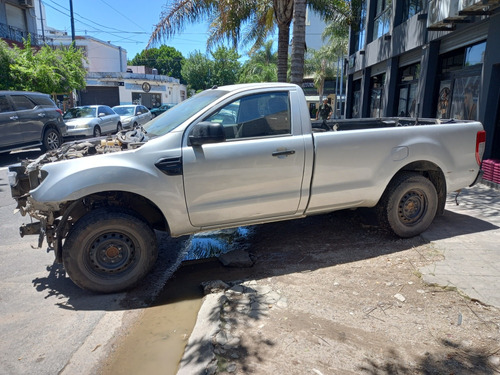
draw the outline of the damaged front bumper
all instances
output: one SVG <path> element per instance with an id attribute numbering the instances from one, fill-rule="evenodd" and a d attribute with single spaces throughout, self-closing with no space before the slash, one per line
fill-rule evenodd
<path id="1" fill-rule="evenodd" d="M 38 187 L 48 177 L 48 173 L 43 169 L 44 164 L 102 154 L 113 153 L 138 148 L 148 141 L 145 131 L 141 127 L 128 131 L 123 131 L 112 137 L 95 138 L 63 144 L 59 149 L 50 151 L 33 160 L 24 160 L 16 164 L 9 166 L 8 177 L 12 196 L 18 204 L 14 213 L 18 212 L 23 216 L 28 216 L 38 221 L 22 225 L 19 230 L 21 237 L 28 235 L 38 235 L 38 249 L 42 246 L 45 237 L 49 248 L 54 249 L 57 261 L 61 261 L 62 255 L 62 241 L 69 229 L 68 218 L 74 207 L 83 202 L 39 202 L 32 197 L 30 192 Z"/>

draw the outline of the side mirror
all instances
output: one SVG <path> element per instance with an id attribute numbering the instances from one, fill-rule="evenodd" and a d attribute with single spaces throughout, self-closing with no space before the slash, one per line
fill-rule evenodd
<path id="1" fill-rule="evenodd" d="M 98 117 L 103 117 L 107 114 L 103 113 L 100 113 L 99 112 Z"/>
<path id="2" fill-rule="evenodd" d="M 226 138 L 223 125 L 221 123 L 207 122 L 200 122 L 193 127 L 189 135 L 189 141 L 192 146 L 200 146 L 204 144 L 224 142 Z"/>

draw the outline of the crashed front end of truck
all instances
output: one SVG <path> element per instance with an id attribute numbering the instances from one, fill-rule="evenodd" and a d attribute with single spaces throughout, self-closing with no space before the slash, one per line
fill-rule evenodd
<path id="1" fill-rule="evenodd" d="M 31 196 L 30 192 L 42 183 L 48 174 L 42 167 L 49 163 L 129 150 L 142 146 L 148 139 L 145 131 L 141 127 L 127 132 L 122 131 L 111 137 L 87 139 L 63 144 L 59 149 L 50 151 L 33 160 L 27 159 L 9 167 L 8 177 L 12 196 L 18 203 L 14 213 L 18 212 L 23 216 L 31 216 L 32 223 L 24 224 L 20 227 L 20 236 L 31 235 L 38 235 L 38 248 L 42 247 L 44 238 L 46 238 L 48 248 L 54 250 L 57 263 L 62 261 L 62 242 L 71 227 L 72 223 L 82 216 L 92 207 L 98 206 L 110 200 L 109 196 L 103 197 L 95 196 L 86 200 L 62 202 L 38 202 Z M 117 201 L 121 197 L 116 197 Z"/>

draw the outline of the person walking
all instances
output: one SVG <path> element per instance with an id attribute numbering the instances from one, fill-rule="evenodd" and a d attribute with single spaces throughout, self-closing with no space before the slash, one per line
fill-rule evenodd
<path id="1" fill-rule="evenodd" d="M 330 119 L 330 118 L 332 114 L 332 107 L 328 104 L 328 100 L 326 97 L 323 101 L 323 102 L 322 106 L 321 104 L 316 114 L 316 119 L 317 121 L 321 115 L 321 119 L 325 121 Z"/>

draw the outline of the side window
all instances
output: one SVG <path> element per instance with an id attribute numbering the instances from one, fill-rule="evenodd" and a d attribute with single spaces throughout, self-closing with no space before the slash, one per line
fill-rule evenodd
<path id="1" fill-rule="evenodd" d="M 105 106 L 101 106 L 100 108 L 99 106 L 99 113 L 104 113 L 106 115 L 111 115 L 115 113 L 110 109 L 111 108 Z"/>
<path id="2" fill-rule="evenodd" d="M 55 107 L 55 104 L 49 96 L 47 95 L 37 94 L 39 95 L 30 95 L 30 99 L 34 101 L 37 105 L 43 105 L 53 107 Z"/>
<path id="3" fill-rule="evenodd" d="M 12 112 L 13 110 L 13 109 L 6 96 L 2 95 L 0 95 L 0 113 L 7 112 Z"/>
<path id="4" fill-rule="evenodd" d="M 216 122 L 220 122 L 224 127 L 227 139 L 273 136 L 287 134 L 291 134 L 290 115 L 288 92 L 272 92 L 274 93 L 257 94 L 244 97 L 229 104 L 209 117 L 204 121 Z"/>
<path id="5" fill-rule="evenodd" d="M 29 98 L 24 95 L 12 95 L 11 97 L 14 103 L 16 110 L 28 110 L 32 109 L 37 105 L 29 99 Z"/>

